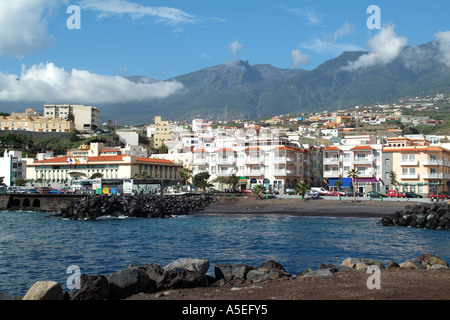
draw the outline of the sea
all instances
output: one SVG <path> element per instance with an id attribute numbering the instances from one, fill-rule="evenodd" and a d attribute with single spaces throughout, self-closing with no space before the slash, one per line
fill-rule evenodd
<path id="1" fill-rule="evenodd" d="M 95 221 L 73 221 L 50 217 L 48 213 L 2 211 L 0 215 L 0 291 L 16 296 L 23 296 L 36 281 L 44 280 L 57 281 L 66 291 L 68 280 L 74 270 L 72 266 L 76 266 L 82 274 L 95 275 L 107 275 L 133 264 L 142 265 L 152 263 L 164 266 L 179 258 L 190 258 L 209 259 L 211 266 L 208 273 L 214 277 L 214 265 L 224 263 L 237 264 L 241 263 L 257 267 L 262 262 L 272 259 L 278 262 L 291 274 L 296 274 L 308 268 L 316 269 L 319 263 L 340 265 L 345 258 L 369 258 L 378 259 L 386 265 L 391 261 L 399 263 L 423 254 L 433 254 L 450 263 L 450 232 L 400 227 L 384 227 L 378 224 L 379 219 L 360 218 L 304 217 L 282 214 L 193 214 L 166 219 L 120 218 L 104 217 Z"/>

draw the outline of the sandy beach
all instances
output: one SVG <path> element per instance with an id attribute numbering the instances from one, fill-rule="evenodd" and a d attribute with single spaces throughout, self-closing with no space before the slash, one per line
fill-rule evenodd
<path id="1" fill-rule="evenodd" d="M 149 294 L 143 293 L 131 296 L 128 300 L 281 300 L 450 300 L 450 269 L 426 270 L 418 270 L 401 268 L 381 269 L 381 290 L 368 290 L 367 281 L 370 275 L 364 272 L 352 271 L 339 272 L 330 276 L 322 277 L 305 278 L 296 275 L 254 283 L 247 281 L 243 283 L 234 283 L 203 288 L 181 289 Z M 347 198 L 340 200 L 303 200 L 296 198 L 281 199 L 277 198 L 260 200 L 253 196 L 235 197 L 220 197 L 201 214 L 249 214 L 253 213 L 282 214 L 309 216 L 355 217 L 380 218 L 417 202 L 385 201 L 378 200 L 353 202 L 351 198 Z M 404 261 L 394 261 L 400 263 Z"/>

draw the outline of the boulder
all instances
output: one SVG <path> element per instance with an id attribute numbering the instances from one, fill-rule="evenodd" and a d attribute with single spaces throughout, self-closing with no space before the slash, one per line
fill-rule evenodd
<path id="1" fill-rule="evenodd" d="M 424 255 L 420 255 L 416 260 L 417 261 L 422 261 L 424 262 L 430 267 L 436 264 L 439 264 L 448 267 L 448 265 L 446 262 L 435 255 L 429 254 L 422 254 Z"/>
<path id="2" fill-rule="evenodd" d="M 290 276 L 290 274 L 286 272 L 282 265 L 277 262 L 273 260 L 269 260 L 265 262 L 255 269 L 248 271 L 246 278 L 253 282 L 257 282 L 275 278 L 278 278 L 286 276 Z"/>
<path id="3" fill-rule="evenodd" d="M 207 271 L 208 271 L 210 266 L 210 262 L 208 260 L 204 259 L 185 258 L 181 258 L 172 262 L 166 266 L 164 268 L 165 271 L 179 268 L 184 269 L 191 271 L 198 271 L 204 275 L 206 275 Z"/>
<path id="4" fill-rule="evenodd" d="M 187 288 L 204 287 L 208 286 L 208 282 L 206 277 L 199 271 L 195 270 L 195 271 L 183 269 L 172 269 L 165 271 L 162 278 L 157 284 L 158 290 Z"/>
<path id="5" fill-rule="evenodd" d="M 427 265 L 426 263 L 422 261 L 412 260 L 408 260 L 400 264 L 401 269 L 402 268 L 415 269 L 426 269 Z"/>
<path id="6" fill-rule="evenodd" d="M 388 264 L 387 269 L 391 269 L 400 267 L 401 266 L 397 263 L 393 261 L 392 261 Z"/>
<path id="7" fill-rule="evenodd" d="M 106 277 L 101 275 L 91 276 L 82 274 L 80 278 L 80 289 L 75 289 L 72 291 L 71 300 L 104 300 L 108 298 L 109 294 L 109 283 Z"/>
<path id="8" fill-rule="evenodd" d="M 215 270 L 215 276 L 217 280 L 224 279 L 226 283 L 227 282 L 237 279 L 241 281 L 245 281 L 248 273 L 249 271 L 254 269 L 253 267 L 243 264 L 232 265 L 230 264 L 218 264 L 214 266 Z"/>
<path id="9" fill-rule="evenodd" d="M 38 281 L 30 288 L 22 300 L 63 300 L 64 294 L 61 286 L 58 282 L 50 281 Z"/>
<path id="10" fill-rule="evenodd" d="M 359 261 L 359 259 L 352 258 L 348 258 L 344 260 L 341 265 L 348 267 L 353 269 L 354 267 L 355 269 L 356 265 Z"/>
<path id="11" fill-rule="evenodd" d="M 132 266 L 127 268 L 119 270 L 118 272 L 108 275 L 107 278 L 110 287 L 109 294 L 109 299 L 122 299 L 134 294 L 142 292 L 146 292 L 149 283 L 149 279 L 146 273 L 142 270 L 134 266 Z"/>
<path id="12" fill-rule="evenodd" d="M 302 276 L 302 278 L 315 277 L 332 276 L 334 273 L 334 269 L 332 268 L 328 268 L 326 269 L 321 269 L 315 270 L 308 272 Z"/>

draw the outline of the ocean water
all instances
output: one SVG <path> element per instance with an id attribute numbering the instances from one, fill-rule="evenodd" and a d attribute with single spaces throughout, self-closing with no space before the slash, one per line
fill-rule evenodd
<path id="1" fill-rule="evenodd" d="M 211 263 L 209 274 L 214 275 L 214 263 L 243 263 L 254 266 L 270 259 L 277 260 L 290 274 L 295 274 L 307 268 L 316 268 L 320 262 L 338 264 L 348 257 L 360 258 L 365 257 L 379 259 L 386 265 L 392 260 L 399 263 L 426 253 L 433 253 L 450 263 L 450 233 L 446 231 L 377 226 L 378 219 L 353 218 L 305 217 L 285 215 L 248 214 L 244 215 L 213 215 L 195 214 L 167 219 L 105 218 L 95 221 L 74 221 L 49 218 L 48 214 L 31 212 L 0 212 L 0 292 L 7 292 L 13 295 L 24 295 L 32 284 L 40 280 L 58 281 L 66 290 L 67 268 L 72 265 L 77 265 L 82 273 L 92 275 L 112 273 L 133 264 L 156 263 L 163 266 L 178 258 L 188 257 L 208 259 Z"/>

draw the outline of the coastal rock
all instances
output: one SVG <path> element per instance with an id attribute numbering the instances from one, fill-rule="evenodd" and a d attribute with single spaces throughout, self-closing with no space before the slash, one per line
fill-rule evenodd
<path id="1" fill-rule="evenodd" d="M 204 287 L 208 286 L 208 280 L 201 272 L 197 270 L 193 271 L 179 268 L 180 269 L 172 269 L 164 272 L 162 279 L 157 283 L 158 290 L 175 289 L 187 288 Z"/>
<path id="2" fill-rule="evenodd" d="M 108 298 L 109 292 L 109 283 L 106 277 L 101 275 L 91 276 L 82 274 L 80 278 L 80 289 L 75 289 L 72 291 L 71 300 L 104 300 Z"/>
<path id="3" fill-rule="evenodd" d="M 135 267 L 131 267 L 122 269 L 115 273 L 108 275 L 107 279 L 109 283 L 109 299 L 120 299 L 125 298 L 133 294 L 147 291 L 147 287 L 149 283 L 149 279 L 146 273 L 139 269 Z"/>
<path id="4" fill-rule="evenodd" d="M 230 264 L 218 264 L 214 266 L 215 270 L 215 276 L 217 280 L 224 279 L 226 283 L 227 282 L 237 279 L 241 281 L 245 281 L 247 275 L 250 270 L 253 270 L 253 267 L 243 264 L 232 265 Z"/>
<path id="5" fill-rule="evenodd" d="M 344 266 L 357 270 L 366 270 L 369 266 L 374 265 L 378 266 L 380 269 L 385 268 L 381 262 L 377 260 L 368 258 L 348 258 L 343 261 L 341 265 Z"/>
<path id="6" fill-rule="evenodd" d="M 392 261 L 388 264 L 387 269 L 399 268 L 400 266 L 399 264 L 393 261 Z"/>
<path id="7" fill-rule="evenodd" d="M 247 280 L 254 282 L 264 281 L 270 279 L 278 278 L 286 276 L 290 276 L 285 270 L 282 265 L 277 262 L 273 260 L 269 260 L 264 262 L 257 268 L 249 271 L 246 276 Z"/>
<path id="8" fill-rule="evenodd" d="M 61 286 L 58 282 L 50 281 L 38 281 L 30 288 L 22 300 L 63 300 L 64 294 Z"/>
<path id="9" fill-rule="evenodd" d="M 409 205 L 405 206 L 404 210 L 397 211 L 390 215 L 383 217 L 379 220 L 379 224 L 386 226 L 399 226 L 417 228 L 424 228 L 438 230 L 450 230 L 450 209 L 447 203 L 438 203 L 432 204 L 426 203 L 424 204 L 416 204 L 413 206 Z"/>
<path id="10" fill-rule="evenodd" d="M 210 266 L 210 264 L 209 260 L 203 259 L 185 258 L 181 258 L 172 262 L 168 265 L 164 267 L 164 270 L 171 270 L 175 268 L 180 268 L 185 269 L 191 271 L 198 271 L 205 276 Z"/>
<path id="11" fill-rule="evenodd" d="M 421 262 L 421 261 L 425 262 L 428 266 L 428 267 L 432 267 L 434 265 L 438 264 L 448 267 L 448 266 L 447 262 L 446 262 L 435 255 L 429 254 L 425 254 L 421 255 L 415 260 Z"/>
<path id="12" fill-rule="evenodd" d="M 401 269 L 402 268 L 415 269 L 425 269 L 427 268 L 427 264 L 426 263 L 422 261 L 412 260 L 408 260 L 400 264 Z"/>
<path id="13" fill-rule="evenodd" d="M 321 269 L 315 270 L 308 272 L 302 276 L 302 278 L 315 277 L 332 276 L 335 272 L 334 273 L 334 268 L 327 268 L 325 269 Z"/>

